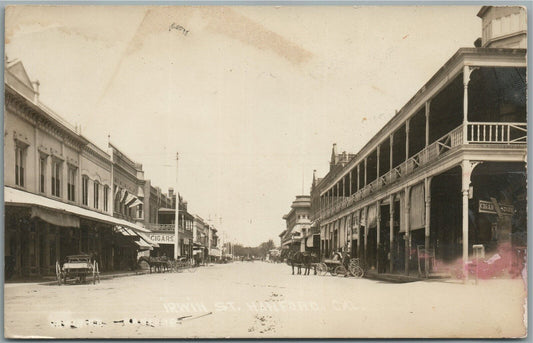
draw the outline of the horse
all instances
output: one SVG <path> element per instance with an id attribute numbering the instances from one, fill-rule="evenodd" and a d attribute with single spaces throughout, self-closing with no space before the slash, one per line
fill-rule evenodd
<path id="1" fill-rule="evenodd" d="M 138 259 L 138 263 L 139 265 L 142 261 L 148 264 L 150 271 L 151 274 L 152 272 L 152 268 L 153 266 L 155 272 L 162 272 L 169 271 L 170 269 L 170 262 L 166 256 L 160 257 L 150 257 L 142 256 Z"/>
<path id="2" fill-rule="evenodd" d="M 290 252 L 287 257 L 287 263 L 292 269 L 292 275 L 296 274 L 295 273 L 294 268 L 296 265 L 297 269 L 297 274 L 301 274 L 302 259 L 303 257 L 301 252 Z"/>
<path id="3" fill-rule="evenodd" d="M 314 253 L 305 252 L 301 254 L 303 255 L 302 263 L 304 267 L 304 275 L 310 275 L 310 270 L 312 265 L 314 270 L 314 275 L 317 275 L 316 263 L 320 262 L 318 256 Z"/>
<path id="4" fill-rule="evenodd" d="M 297 274 L 300 275 L 302 274 L 302 266 L 304 269 L 304 275 L 310 275 L 311 264 L 318 262 L 318 257 L 314 254 L 307 252 L 296 252 L 288 256 L 287 263 L 292 267 L 292 273 L 294 276 L 294 267 L 297 267 Z M 316 268 L 316 264 L 314 267 L 314 274 L 317 274 Z"/>

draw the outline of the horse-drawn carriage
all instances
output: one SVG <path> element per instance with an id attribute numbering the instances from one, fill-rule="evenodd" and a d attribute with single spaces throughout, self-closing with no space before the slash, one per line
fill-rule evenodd
<path id="1" fill-rule="evenodd" d="M 77 283 L 85 283 L 88 277 L 91 279 L 93 284 L 100 281 L 98 261 L 94 260 L 88 255 L 71 255 L 66 257 L 66 262 L 61 266 L 58 260 L 56 263 L 56 277 L 58 285 L 65 284 L 69 281 L 73 280 Z"/>
<path id="2" fill-rule="evenodd" d="M 358 258 L 350 258 L 346 253 L 343 257 L 341 254 L 335 254 L 333 259 L 324 259 L 322 262 L 318 263 L 316 268 L 319 275 L 325 275 L 329 272 L 332 276 L 354 276 L 360 278 L 364 277 L 364 270 L 360 263 Z"/>
<path id="3" fill-rule="evenodd" d="M 362 267 L 358 258 L 352 258 L 347 254 L 335 253 L 332 259 L 323 259 L 321 262 L 318 257 L 314 254 L 306 252 L 294 252 L 287 257 L 287 264 L 292 267 L 292 273 L 295 274 L 295 266 L 297 269 L 297 274 L 301 274 L 301 269 L 304 268 L 304 275 L 309 275 L 311 267 L 316 272 L 314 273 L 322 276 L 327 274 L 328 272 L 334 276 L 338 275 L 343 276 L 354 276 L 360 278 L 364 276 L 364 268 Z"/>
<path id="4" fill-rule="evenodd" d="M 168 271 L 181 272 L 184 270 L 191 272 L 195 272 L 197 268 L 196 262 L 192 259 L 184 257 L 180 258 L 177 260 L 172 260 L 165 256 L 157 257 L 141 256 L 138 261 L 138 264 L 141 265 L 145 262 L 147 264 L 151 273 L 152 273 L 152 269 L 156 272 L 166 272 Z"/>

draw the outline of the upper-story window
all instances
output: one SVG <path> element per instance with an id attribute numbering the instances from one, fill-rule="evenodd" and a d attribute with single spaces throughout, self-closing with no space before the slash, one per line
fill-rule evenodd
<path id="1" fill-rule="evenodd" d="M 62 162 L 58 160 L 53 160 L 52 163 L 51 187 L 51 191 L 52 195 L 57 197 L 61 197 L 61 182 L 62 166 Z"/>
<path id="2" fill-rule="evenodd" d="M 45 189 L 46 179 L 46 167 L 47 157 L 43 155 L 41 155 L 39 161 L 39 192 L 44 193 L 45 193 L 46 187 Z"/>
<path id="3" fill-rule="evenodd" d="M 75 196 L 76 172 L 76 168 L 72 167 L 69 167 L 68 170 L 67 191 L 67 197 L 69 201 L 75 201 Z"/>
<path id="4" fill-rule="evenodd" d="M 143 205 L 141 204 L 139 204 L 137 208 L 137 218 L 143 218 Z"/>
<path id="5" fill-rule="evenodd" d="M 25 160 L 26 154 L 26 148 L 17 145 L 15 149 L 15 184 L 18 186 L 24 187 L 25 185 L 25 168 L 26 164 Z"/>
<path id="6" fill-rule="evenodd" d="M 114 212 L 119 212 L 120 210 L 120 193 L 121 195 L 120 188 L 116 185 L 114 185 L 114 200 L 113 198 L 114 204 Z"/>
<path id="7" fill-rule="evenodd" d="M 109 190 L 109 186 L 105 185 L 103 191 L 103 207 L 104 211 L 108 212 L 108 206 Z"/>
<path id="8" fill-rule="evenodd" d="M 88 204 L 88 180 L 89 180 L 87 176 L 83 176 L 82 179 L 82 204 L 87 206 Z"/>
<path id="9" fill-rule="evenodd" d="M 93 207 L 96 209 L 100 208 L 99 207 L 99 193 L 100 185 L 96 180 L 94 183 L 94 190 L 93 194 L 94 198 L 93 201 Z"/>

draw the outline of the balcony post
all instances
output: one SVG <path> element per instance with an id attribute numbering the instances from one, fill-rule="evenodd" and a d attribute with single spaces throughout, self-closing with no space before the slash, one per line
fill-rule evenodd
<path id="1" fill-rule="evenodd" d="M 379 180 L 380 175 L 380 146 L 382 145 L 378 145 L 377 147 L 376 154 L 377 152 L 376 165 L 376 180 Z M 379 181 L 378 182 L 378 187 L 379 185 Z"/>
<path id="2" fill-rule="evenodd" d="M 360 237 L 361 237 L 360 233 L 361 227 L 361 210 L 357 210 L 356 212 L 357 220 L 357 256 L 360 260 L 361 261 L 363 260 L 363 256 L 361 254 L 361 242 Z"/>
<path id="3" fill-rule="evenodd" d="M 363 187 L 367 185 L 367 159 L 365 156 L 364 163 L 364 183 Z"/>
<path id="4" fill-rule="evenodd" d="M 349 194 L 347 195 L 351 196 L 353 193 L 353 189 L 352 187 L 353 183 L 352 178 L 353 170 L 354 169 L 350 170 L 349 175 Z"/>
<path id="5" fill-rule="evenodd" d="M 357 167 L 357 191 L 361 190 L 360 189 L 360 164 L 358 164 Z"/>
<path id="6" fill-rule="evenodd" d="M 368 228 L 367 230 L 368 224 L 368 219 L 367 214 L 368 216 L 367 207 L 363 207 L 362 210 L 365 214 L 364 233 L 363 231 L 364 237 L 364 261 L 366 265 L 368 262 L 368 249 L 367 242 Z"/>
<path id="7" fill-rule="evenodd" d="M 424 267 L 425 273 L 425 277 L 428 278 L 429 276 L 429 263 L 428 254 L 430 247 L 430 218 L 431 210 L 430 206 L 431 200 L 431 183 L 432 177 L 426 177 L 425 180 L 425 249 L 426 255 L 424 259 L 425 264 Z"/>
<path id="8" fill-rule="evenodd" d="M 464 65 L 466 66 L 463 66 L 463 84 L 464 88 L 463 101 L 463 142 L 467 141 L 468 113 L 468 87 L 470 80 L 471 73 L 476 69 L 472 67 L 468 66 Z"/>
<path id="9" fill-rule="evenodd" d="M 406 122 L 406 144 L 405 142 L 406 146 L 405 152 L 406 151 L 405 157 L 405 161 L 407 161 L 409 157 L 409 135 L 410 119 L 407 119 Z"/>
<path id="10" fill-rule="evenodd" d="M 465 283 L 468 279 L 467 265 L 469 254 L 468 256 L 469 240 L 468 241 L 469 223 L 468 215 L 469 207 L 469 189 L 471 180 L 471 176 L 474 169 L 479 163 L 475 161 L 463 160 L 461 164 L 462 174 L 462 189 L 461 187 L 462 195 L 462 238 L 463 250 L 462 254 L 463 266 L 463 274 Z"/>
<path id="11" fill-rule="evenodd" d="M 405 275 L 409 275 L 409 271 L 410 249 L 410 195 L 410 191 L 411 187 L 409 186 L 405 188 L 404 195 L 405 217 L 404 215 L 405 225 L 405 245 L 404 243 L 405 251 Z"/>
<path id="12" fill-rule="evenodd" d="M 393 255 L 392 257 L 394 240 L 393 234 L 394 232 L 393 228 L 394 226 L 394 195 L 390 194 L 392 195 L 389 195 L 389 214 L 390 212 L 389 220 L 389 224 L 390 228 L 389 233 L 389 243 L 390 241 L 389 248 L 389 272 L 392 273 L 393 269 Z"/>
<path id="13" fill-rule="evenodd" d="M 425 104 L 425 147 L 427 148 L 429 144 L 429 122 L 430 110 L 430 106 L 431 100 L 427 100 Z"/>
<path id="14" fill-rule="evenodd" d="M 376 207 L 376 259 L 376 268 L 378 273 L 379 273 L 382 266 L 380 266 L 380 261 L 381 257 L 380 250 L 380 226 L 381 228 L 380 222 L 381 218 L 380 201 L 378 200 L 375 205 Z"/>
<path id="15" fill-rule="evenodd" d="M 394 135 L 392 134 L 390 134 L 390 163 L 389 170 L 392 171 L 393 167 L 393 139 Z"/>

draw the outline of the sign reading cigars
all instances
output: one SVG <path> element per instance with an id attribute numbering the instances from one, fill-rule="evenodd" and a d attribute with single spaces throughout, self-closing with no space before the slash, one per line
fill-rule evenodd
<path id="1" fill-rule="evenodd" d="M 159 244 L 174 244 L 174 234 L 159 234 L 153 233 L 149 235 L 149 238 L 153 241 Z"/>

